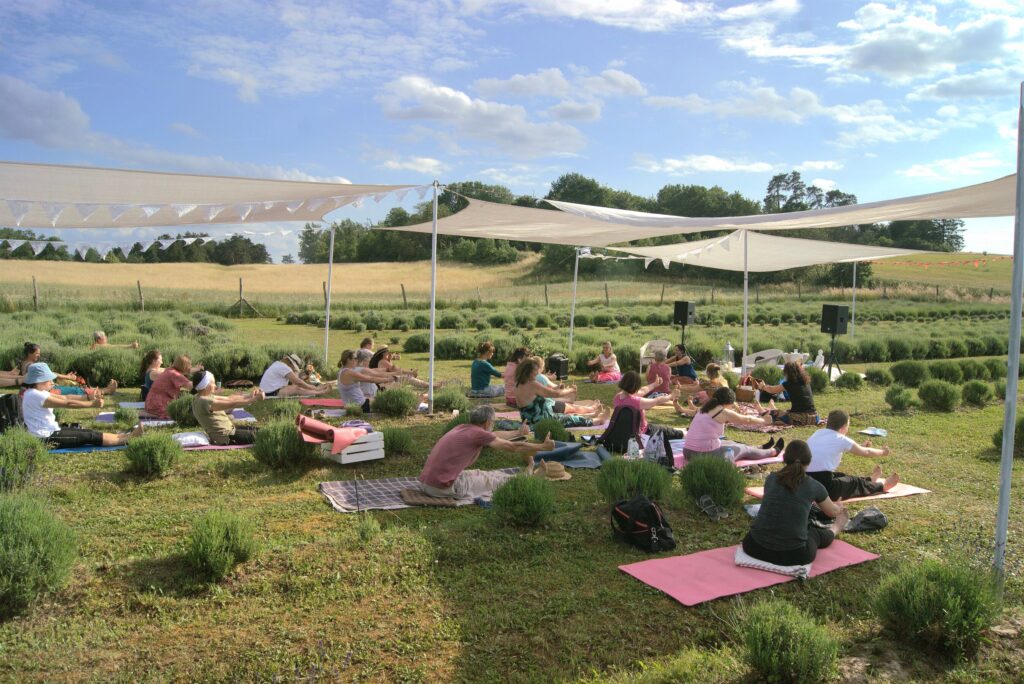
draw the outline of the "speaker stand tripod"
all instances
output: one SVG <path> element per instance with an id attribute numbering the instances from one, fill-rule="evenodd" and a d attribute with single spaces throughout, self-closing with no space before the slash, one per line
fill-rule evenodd
<path id="1" fill-rule="evenodd" d="M 685 337 L 686 325 L 684 324 L 682 325 L 681 326 L 681 343 L 684 350 L 686 349 L 685 342 Z"/>
<path id="2" fill-rule="evenodd" d="M 841 373 L 843 372 L 835 351 L 836 333 L 832 333 L 827 368 L 828 377 L 830 383 L 832 378 L 832 372 L 833 364 Z"/>

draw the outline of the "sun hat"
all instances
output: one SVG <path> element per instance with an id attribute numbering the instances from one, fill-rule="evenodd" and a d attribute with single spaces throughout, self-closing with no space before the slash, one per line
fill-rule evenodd
<path id="1" fill-rule="evenodd" d="M 561 463 L 542 461 L 537 464 L 534 474 L 545 478 L 552 481 L 565 480 L 569 480 L 572 476 Z"/>
<path id="2" fill-rule="evenodd" d="M 295 370 L 299 370 L 302 366 L 302 362 L 299 356 L 295 354 L 287 354 L 285 357 Z"/>
<path id="3" fill-rule="evenodd" d="M 53 380 L 57 378 L 56 374 L 52 372 L 47 363 L 41 362 L 30 364 L 24 378 L 23 383 L 30 385 Z"/>

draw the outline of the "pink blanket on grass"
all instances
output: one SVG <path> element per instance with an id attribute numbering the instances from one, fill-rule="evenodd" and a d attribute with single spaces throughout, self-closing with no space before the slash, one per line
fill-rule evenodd
<path id="1" fill-rule="evenodd" d="M 304 398 L 299 400 L 300 404 L 306 406 L 314 406 L 332 408 L 344 408 L 345 402 L 338 398 L 325 398 L 315 397 L 313 398 Z"/>
<path id="2" fill-rule="evenodd" d="M 339 453 L 367 433 L 367 429 L 352 427 L 336 427 L 300 414 L 296 418 L 297 428 L 303 440 L 308 443 L 330 443 L 332 456 Z"/>
<path id="3" fill-rule="evenodd" d="M 687 466 L 687 460 L 683 452 L 685 440 L 670 440 L 670 444 L 672 449 L 674 464 L 677 469 Z M 783 458 L 780 454 L 779 456 L 769 457 L 761 459 L 736 461 L 734 465 L 739 468 L 768 464 L 783 463 Z"/>
<path id="4" fill-rule="evenodd" d="M 930 490 L 925 489 L 903 483 L 899 483 L 889 491 L 865 497 L 856 497 L 843 500 L 845 502 L 854 502 L 868 500 L 896 498 L 914 495 L 931 493 Z M 764 494 L 763 487 L 748 487 L 744 491 L 751 496 L 758 499 L 762 499 Z"/>
<path id="5" fill-rule="evenodd" d="M 655 559 L 619 566 L 620 570 L 687 606 L 692 606 L 722 597 L 735 595 L 791 581 L 795 578 L 761 570 L 736 566 L 734 560 L 737 545 L 686 555 Z M 878 559 L 878 555 L 860 549 L 837 539 L 829 547 L 819 550 L 809 576 L 813 578 L 840 568 Z"/>

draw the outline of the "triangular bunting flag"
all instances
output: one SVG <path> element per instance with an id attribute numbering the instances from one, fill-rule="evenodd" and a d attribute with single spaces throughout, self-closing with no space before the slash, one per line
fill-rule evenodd
<path id="1" fill-rule="evenodd" d="M 118 204 L 108 206 L 112 222 L 116 222 L 127 213 L 133 209 L 135 205 Z"/>
<path id="2" fill-rule="evenodd" d="M 291 230 L 281 230 L 279 235 L 286 236 L 291 234 L 295 231 Z"/>
<path id="3" fill-rule="evenodd" d="M 16 250 L 26 242 L 25 240 L 20 240 L 6 239 L 2 241 L 7 244 L 9 248 L 12 252 Z"/>
<path id="4" fill-rule="evenodd" d="M 645 268 L 649 268 L 649 267 L 655 260 L 655 258 L 645 258 L 644 260 Z"/>
<path id="5" fill-rule="evenodd" d="M 253 210 L 253 204 L 239 204 L 234 207 L 238 214 L 240 220 L 244 222 L 250 215 Z"/>
<path id="6" fill-rule="evenodd" d="M 87 203 L 75 203 L 73 206 L 83 221 L 87 221 L 100 209 L 106 205 Z"/>
<path id="7" fill-rule="evenodd" d="M 40 204 L 50 219 L 51 225 L 55 226 L 60 216 L 68 206 L 62 203 L 45 202 Z"/>
<path id="8" fill-rule="evenodd" d="M 289 213 L 293 214 L 304 204 L 305 200 L 294 200 L 289 202 L 284 206 Z"/>
<path id="9" fill-rule="evenodd" d="M 404 200 L 411 188 L 407 188 L 402 190 L 396 191 L 395 194 L 397 201 L 400 202 Z"/>
<path id="10" fill-rule="evenodd" d="M 38 256 L 47 246 L 52 243 L 48 241 L 29 241 L 28 243 L 32 250 L 34 255 Z M 54 245 L 55 249 L 58 245 Z"/>
<path id="11" fill-rule="evenodd" d="M 425 197 L 427 193 L 431 186 L 423 186 L 415 188 L 421 200 Z"/>
<path id="12" fill-rule="evenodd" d="M 227 209 L 227 205 L 210 205 L 206 207 L 205 213 L 207 221 L 213 221 L 214 218 Z"/>
<path id="13" fill-rule="evenodd" d="M 30 210 L 33 203 L 28 201 L 20 200 L 8 200 L 6 201 L 8 208 L 15 220 L 16 225 L 20 226 L 21 222 Z"/>
<path id="14" fill-rule="evenodd" d="M 670 260 L 666 258 L 662 258 L 661 261 L 662 264 L 665 269 L 669 269 L 670 265 Z"/>
<path id="15" fill-rule="evenodd" d="M 388 196 L 389 192 L 382 192 L 373 195 L 373 200 L 374 198 L 375 202 L 380 203 L 384 198 Z"/>
<path id="16" fill-rule="evenodd" d="M 156 240 L 148 240 L 144 241 L 139 242 L 141 252 L 145 252 L 149 250 L 156 242 Z"/>
<path id="17" fill-rule="evenodd" d="M 166 239 L 162 240 L 158 240 L 156 241 L 160 246 L 161 249 L 166 249 L 178 241 L 177 239 Z"/>
<path id="18" fill-rule="evenodd" d="M 172 207 L 178 218 L 182 218 L 186 214 L 196 209 L 198 205 L 194 204 L 173 204 Z"/>
<path id="19" fill-rule="evenodd" d="M 186 238 L 182 239 L 182 241 L 186 246 L 189 245 L 193 244 L 197 239 L 198 238 Z"/>
<path id="20" fill-rule="evenodd" d="M 154 215 L 158 213 L 163 207 L 162 205 L 145 205 L 140 207 L 146 218 L 150 218 Z"/>

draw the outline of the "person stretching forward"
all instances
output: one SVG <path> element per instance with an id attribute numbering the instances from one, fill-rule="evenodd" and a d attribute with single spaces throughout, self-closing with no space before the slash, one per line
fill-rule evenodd
<path id="1" fill-rule="evenodd" d="M 807 474 L 825 486 L 831 499 L 837 501 L 857 497 L 862 497 L 889 491 L 899 483 L 899 475 L 895 472 L 883 480 L 881 467 L 876 465 L 870 478 L 847 475 L 838 471 L 843 453 L 850 452 L 859 456 L 889 456 L 889 447 L 871 448 L 868 440 L 863 447 L 847 436 L 850 424 L 849 415 L 843 410 L 834 410 L 828 414 L 826 427 L 817 431 L 807 440 L 812 456 L 811 461 L 807 469 Z"/>

